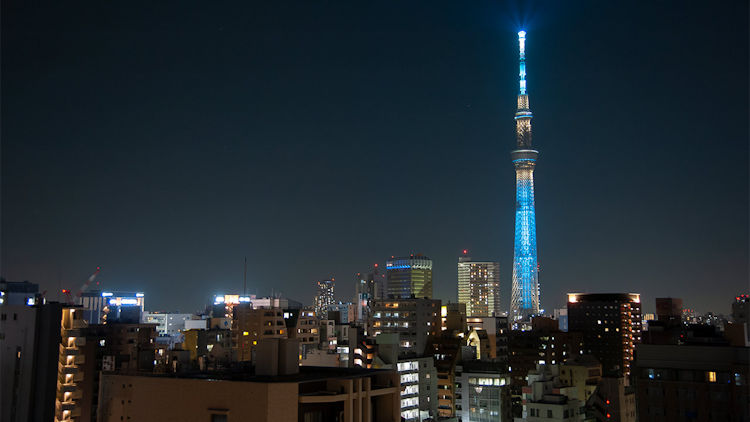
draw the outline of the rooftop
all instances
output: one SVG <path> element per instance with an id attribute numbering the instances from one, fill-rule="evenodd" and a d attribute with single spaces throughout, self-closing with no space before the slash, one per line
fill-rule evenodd
<path id="1" fill-rule="evenodd" d="M 196 371 L 173 373 L 155 373 L 147 372 L 134 374 L 125 372 L 113 374 L 117 375 L 138 376 L 164 378 L 192 379 L 214 381 L 233 381 L 267 383 L 292 382 L 301 383 L 328 380 L 332 378 L 342 379 L 357 378 L 385 373 L 390 370 L 373 369 L 329 367 L 299 366 L 300 373 L 295 374 L 268 376 L 255 375 L 254 367 L 246 366 L 221 370 L 200 372 Z"/>

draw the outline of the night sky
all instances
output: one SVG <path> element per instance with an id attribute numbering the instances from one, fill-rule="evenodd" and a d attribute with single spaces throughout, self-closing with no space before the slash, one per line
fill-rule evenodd
<path id="1" fill-rule="evenodd" d="M 503 310 L 508 308 L 512 272 L 515 180 L 509 152 L 515 146 L 514 116 L 518 83 L 517 30 L 527 29 L 527 66 L 535 146 L 540 152 L 535 181 L 542 306 L 547 310 L 564 305 L 566 291 L 641 292 L 646 310 L 653 310 L 654 297 L 675 296 L 699 311 L 729 312 L 734 296 L 748 289 L 748 5 L 746 1 L 600 2 L 240 2 L 34 2 L 10 0 L 2 2 L 2 277 L 39 283 L 56 300 L 60 286 L 75 290 L 100 265 L 102 289 L 145 291 L 147 309 L 192 312 L 202 307 L 214 293 L 241 292 L 244 256 L 248 256 L 248 292 L 266 296 L 273 291 L 310 304 L 315 280 L 335 276 L 338 300 L 351 300 L 355 274 L 393 255 L 422 253 L 434 259 L 435 297 L 456 301 L 456 259 L 465 247 L 473 257 L 500 261 Z"/>

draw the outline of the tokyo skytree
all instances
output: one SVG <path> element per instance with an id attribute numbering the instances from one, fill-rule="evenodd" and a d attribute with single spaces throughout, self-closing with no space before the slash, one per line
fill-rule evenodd
<path id="1" fill-rule="evenodd" d="M 532 315 L 539 314 L 540 305 L 539 300 L 540 294 L 538 276 L 537 251 L 533 177 L 538 151 L 532 149 L 531 114 L 526 86 L 526 74 L 525 51 L 526 31 L 519 31 L 520 71 L 519 94 L 517 98 L 517 110 L 515 114 L 516 128 L 516 149 L 510 153 L 516 174 L 516 198 L 515 221 L 514 254 L 510 316 L 511 321 L 526 320 Z"/>

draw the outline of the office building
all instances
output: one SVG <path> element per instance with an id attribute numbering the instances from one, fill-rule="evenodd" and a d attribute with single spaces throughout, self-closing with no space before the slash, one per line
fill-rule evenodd
<path id="1" fill-rule="evenodd" d="M 224 318 L 231 320 L 234 307 L 240 304 L 247 304 L 255 309 L 270 308 L 293 309 L 302 309 L 302 304 L 291 299 L 279 297 L 259 297 L 252 295 L 223 294 L 221 295 L 216 295 L 211 310 L 211 316 L 214 318 Z"/>
<path id="2" fill-rule="evenodd" d="M 113 322 L 135 324 L 140 323 L 142 314 L 144 311 L 145 300 L 144 293 L 140 292 L 101 292 L 102 302 L 92 298 L 100 292 L 92 291 L 90 296 L 81 296 L 82 304 L 84 309 L 89 312 L 89 323 L 93 324 L 94 315 L 101 314 L 99 323 L 105 324 Z M 96 307 L 99 303 L 103 305 L 100 310 Z"/>
<path id="3" fill-rule="evenodd" d="M 386 268 L 387 290 L 388 298 L 411 298 L 411 297 L 431 299 L 433 294 L 432 279 L 432 260 L 428 257 L 418 254 L 407 257 L 393 257 L 386 262 Z"/>
<path id="4" fill-rule="evenodd" d="M 394 333 L 400 335 L 400 346 L 402 353 L 412 352 L 418 354 L 424 353 L 428 337 L 437 335 L 440 331 L 441 320 L 440 314 L 441 300 L 413 298 L 415 299 L 396 299 L 376 300 L 373 305 L 373 316 L 371 326 L 368 332 L 375 336 L 384 333 Z"/>
<path id="5" fill-rule="evenodd" d="M 635 348 L 641 341 L 641 308 L 640 295 L 631 293 L 596 294 L 578 293 L 570 293 L 568 297 L 568 304 L 569 332 L 579 332 L 583 334 L 583 353 L 594 355 L 602 364 L 604 377 L 616 377 L 629 376 Z"/>
<path id="6" fill-rule="evenodd" d="M 524 320 L 540 313 L 540 291 L 538 275 L 537 247 L 535 213 L 534 184 L 534 173 L 538 152 L 532 148 L 532 135 L 531 124 L 532 114 L 530 110 L 526 84 L 526 70 L 525 51 L 526 31 L 519 31 L 520 71 L 519 94 L 517 98 L 517 111 L 515 115 L 516 127 L 516 148 L 511 155 L 516 174 L 516 199 L 514 252 L 510 316 L 512 321 Z"/>
<path id="7" fill-rule="evenodd" d="M 38 284 L 27 282 L 29 281 L 15 282 L 0 280 L 0 305 L 33 305 L 38 303 L 41 304 L 41 296 L 38 289 L 39 288 Z"/>
<path id="8" fill-rule="evenodd" d="M 465 255 L 458 258 L 458 302 L 466 305 L 466 316 L 488 317 L 488 316 L 501 316 L 499 269 L 499 262 L 475 261 L 470 257 Z"/>
<path id="9" fill-rule="evenodd" d="M 322 280 L 317 282 L 316 287 L 316 293 L 313 306 L 316 315 L 321 318 L 326 318 L 329 305 L 335 304 L 334 295 L 335 279 L 331 279 L 329 280 Z"/>

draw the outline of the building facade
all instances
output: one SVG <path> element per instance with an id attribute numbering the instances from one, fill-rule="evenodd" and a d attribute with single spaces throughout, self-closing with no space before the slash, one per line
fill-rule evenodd
<path id="1" fill-rule="evenodd" d="M 429 257 L 419 255 L 406 257 L 395 257 L 387 260 L 386 265 L 387 293 L 389 298 L 432 298 L 433 293 L 432 278 L 432 261 Z"/>
<path id="2" fill-rule="evenodd" d="M 181 331 L 185 330 L 185 321 L 192 319 L 192 314 L 169 313 L 153 312 L 144 312 L 141 317 L 141 323 L 156 324 L 156 331 L 159 336 L 174 336 L 180 334 Z"/>
<path id="3" fill-rule="evenodd" d="M 316 283 L 316 294 L 314 298 L 314 310 L 316 315 L 321 318 L 327 318 L 328 306 L 335 304 L 334 295 L 335 280 L 331 279 L 329 280 L 321 280 Z"/>
<path id="4" fill-rule="evenodd" d="M 241 303 L 233 307 L 233 316 L 231 324 L 232 342 L 236 358 L 240 361 L 252 361 L 258 342 L 263 339 L 283 338 L 287 338 L 287 329 L 285 321 L 283 317 L 283 310 L 278 308 L 263 308 L 257 309 L 253 307 L 251 303 Z"/>
<path id="5" fill-rule="evenodd" d="M 71 394 L 79 395 L 77 384 L 83 377 L 83 373 L 78 371 L 76 360 L 77 347 L 85 342 L 73 330 L 65 332 L 68 336 L 64 341 L 61 336 L 62 315 L 68 313 L 67 307 L 59 303 L 49 303 L 37 305 L 18 304 L 8 305 L 19 301 L 9 300 L 0 306 L 0 420 L 17 421 L 33 421 L 70 420 L 78 407 Z M 72 356 L 73 362 L 69 362 L 67 356 Z M 20 297 L 25 292 L 18 292 Z"/>
<path id="6" fill-rule="evenodd" d="M 313 421 L 370 422 L 399 422 L 399 380 L 396 371 L 334 368 L 300 367 L 300 373 L 280 376 L 262 376 L 236 372 L 212 373 L 210 379 L 200 374 L 175 377 L 170 374 L 142 376 L 108 374 L 102 375 L 101 396 L 99 409 L 100 421 L 111 422 L 127 420 L 143 422 L 173 420 L 222 422 L 240 420 L 279 422 Z M 164 403 L 179 404 L 168 406 Z"/>
<path id="7" fill-rule="evenodd" d="M 511 405 L 509 385 L 509 376 L 501 365 L 494 363 L 468 361 L 456 366 L 456 419 L 461 422 L 485 422 L 508 421 L 512 420 Z"/>
<path id="8" fill-rule="evenodd" d="M 402 353 L 412 353 L 423 354 L 427 343 L 428 337 L 437 335 L 440 331 L 441 321 L 440 313 L 442 301 L 430 299 L 418 299 L 394 299 L 378 300 L 374 301 L 371 328 L 367 331 L 376 336 L 382 333 L 387 334 L 400 334 L 400 348 Z"/>
<path id="9" fill-rule="evenodd" d="M 559 365 L 540 365 L 528 374 L 527 385 L 523 387 L 522 399 L 523 403 L 522 417 L 514 419 L 517 421 L 542 422 L 562 421 L 581 422 L 586 420 L 585 404 L 577 398 L 577 388 L 573 386 L 567 386 L 559 381 Z"/>
<path id="10" fill-rule="evenodd" d="M 487 261 L 473 261 L 469 256 L 460 256 L 458 262 L 458 302 L 466 304 L 466 316 L 475 316 L 479 317 L 500 316 L 501 312 L 500 299 L 499 263 Z"/>
<path id="11" fill-rule="evenodd" d="M 583 353 L 591 354 L 601 362 L 604 376 L 611 377 L 629 376 L 634 354 L 635 346 L 641 342 L 642 326 L 640 295 L 632 293 L 599 294 L 571 293 L 568 297 L 568 323 L 570 332 L 579 332 L 583 334 Z"/>
<path id="12" fill-rule="evenodd" d="M 530 316 L 540 314 L 540 291 L 538 277 L 537 246 L 536 233 L 534 188 L 534 173 L 538 152 L 532 148 L 531 112 L 529 106 L 529 100 L 526 87 L 526 74 L 525 51 L 526 31 L 519 31 L 520 71 L 519 94 L 517 98 L 516 127 L 516 148 L 511 155 L 516 174 L 516 199 L 514 252 L 510 316 L 513 321 L 528 319 Z"/>
<path id="13" fill-rule="evenodd" d="M 643 344 L 639 346 L 634 370 L 638 412 L 638 420 L 643 422 L 710 421 L 750 421 L 750 348 L 721 345 L 659 345 Z"/>

